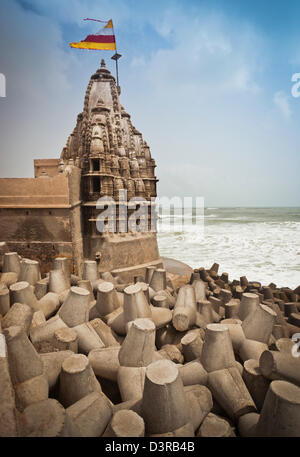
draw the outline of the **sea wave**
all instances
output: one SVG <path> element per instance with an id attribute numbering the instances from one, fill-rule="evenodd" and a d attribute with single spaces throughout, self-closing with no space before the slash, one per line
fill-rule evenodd
<path id="1" fill-rule="evenodd" d="M 300 238 L 300 223 L 298 219 L 299 213 L 294 210 L 290 211 L 273 208 L 265 211 L 264 218 L 260 209 L 256 212 L 251 209 L 251 218 L 247 219 L 250 211 L 241 209 L 226 210 L 232 217 L 204 218 L 203 223 L 198 219 L 199 225 L 191 223 L 191 217 L 186 219 L 184 225 L 179 223 L 174 224 L 171 232 L 170 225 L 165 220 L 158 227 L 158 241 L 161 255 L 175 258 L 189 264 L 194 268 L 201 266 L 208 268 L 215 262 L 219 262 L 221 270 L 228 272 L 231 279 L 236 279 L 245 274 L 249 280 L 256 280 L 266 284 L 274 281 L 279 287 L 286 286 L 294 288 L 300 284 L 300 258 L 299 254 Z M 296 215 L 291 217 L 291 213 Z"/>

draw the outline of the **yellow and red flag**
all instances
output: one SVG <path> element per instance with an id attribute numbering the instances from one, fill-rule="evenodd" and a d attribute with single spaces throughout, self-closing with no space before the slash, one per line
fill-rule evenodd
<path id="1" fill-rule="evenodd" d="M 116 44 L 115 37 L 112 20 L 110 19 L 103 28 L 96 33 L 92 35 L 88 35 L 85 39 L 79 42 L 70 43 L 70 47 L 75 48 L 97 50 L 116 50 Z M 84 20 L 95 20 L 93 19 L 88 19 L 88 18 Z M 105 22 L 96 20 L 94 21 L 101 22 Z"/>

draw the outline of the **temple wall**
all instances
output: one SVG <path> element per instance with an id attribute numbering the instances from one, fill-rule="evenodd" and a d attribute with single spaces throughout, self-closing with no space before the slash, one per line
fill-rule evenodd
<path id="1" fill-rule="evenodd" d="M 58 173 L 58 169 L 59 159 L 35 159 L 34 162 L 34 174 L 35 178 L 38 178 L 41 174 L 44 169 L 50 177 L 56 176 Z"/>
<path id="2" fill-rule="evenodd" d="M 156 238 L 156 234 L 152 233 L 137 233 L 135 234 L 125 233 L 123 237 L 117 234 L 111 235 L 107 235 L 103 237 L 98 237 L 92 238 L 91 248 L 94 255 L 97 251 L 101 251 L 101 255 L 100 271 L 104 271 L 118 269 L 122 269 L 149 262 L 159 259 L 159 253 Z"/>
<path id="3" fill-rule="evenodd" d="M 72 242 L 70 221 L 69 218 L 70 212 L 69 208 L 46 209 L 38 208 L 0 208 L 0 227 L 1 239 L 8 241 L 29 241 L 27 242 L 38 241 L 42 242 L 45 241 L 49 242 L 51 241 Z"/>
<path id="4" fill-rule="evenodd" d="M 6 178 L 0 179 L 0 208 L 10 207 L 29 208 L 38 207 L 43 208 L 47 207 L 51 208 L 65 207 L 69 205 L 69 186 L 68 177 L 64 175 L 59 175 L 51 178 Z"/>
<path id="5" fill-rule="evenodd" d="M 24 257 L 32 259 L 41 260 L 42 268 L 42 273 L 48 272 L 55 257 L 62 256 L 73 258 L 73 271 L 78 272 L 82 267 L 83 260 L 82 251 L 80 196 L 80 170 L 74 169 L 73 175 L 60 175 L 49 178 L 32 178 L 0 179 L 0 239 L 6 241 L 10 250 L 15 251 Z"/>

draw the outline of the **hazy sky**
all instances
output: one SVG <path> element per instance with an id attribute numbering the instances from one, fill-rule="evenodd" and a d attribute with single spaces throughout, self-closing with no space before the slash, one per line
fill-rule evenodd
<path id="1" fill-rule="evenodd" d="M 7 98 L 0 98 L 0 177 L 33 177 L 33 158 L 57 158 L 75 124 L 77 114 L 82 110 L 85 91 L 90 77 L 99 66 L 101 58 L 105 57 L 108 67 L 113 71 L 112 52 L 69 49 L 69 42 L 81 40 L 99 29 L 99 24 L 81 20 L 88 17 L 114 21 L 118 50 L 123 56 L 120 63 L 121 102 L 132 116 L 132 121 L 150 145 L 152 154 L 156 160 L 160 195 L 204 196 L 206 206 L 300 206 L 300 98 L 291 97 L 292 75 L 300 72 L 300 1 L 239 0 L 28 0 L 0 0 L 0 72 L 7 77 Z"/>

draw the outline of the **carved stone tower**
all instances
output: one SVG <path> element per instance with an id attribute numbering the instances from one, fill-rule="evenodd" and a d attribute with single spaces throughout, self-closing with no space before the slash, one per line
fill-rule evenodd
<path id="1" fill-rule="evenodd" d="M 81 171 L 81 226 L 83 245 L 83 257 L 87 259 L 100 259 L 99 271 L 112 271 L 123 277 L 131 277 L 135 274 L 142 273 L 148 265 L 161 266 L 157 243 L 156 234 L 153 230 L 156 226 L 156 215 L 154 201 L 156 194 L 155 160 L 151 158 L 150 150 L 141 133 L 133 126 L 129 115 L 120 104 L 119 96 L 120 88 L 116 86 L 115 80 L 102 59 L 101 66 L 91 78 L 85 95 L 83 112 L 78 115 L 76 126 L 61 154 L 60 171 L 65 173 L 67 167 L 78 167 Z M 100 231 L 97 222 L 102 212 L 106 210 L 112 199 L 116 203 L 112 205 L 116 215 L 114 222 L 108 218 L 105 229 Z M 131 230 L 128 220 L 135 210 L 144 207 L 138 229 Z M 101 197 L 101 205 L 98 204 Z"/>

